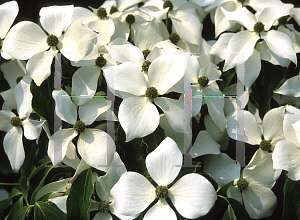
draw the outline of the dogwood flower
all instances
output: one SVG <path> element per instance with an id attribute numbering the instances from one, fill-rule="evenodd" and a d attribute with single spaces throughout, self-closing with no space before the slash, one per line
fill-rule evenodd
<path id="1" fill-rule="evenodd" d="M 48 37 L 41 27 L 34 23 L 29 21 L 23 21 L 13 26 L 7 36 L 3 46 L 12 57 L 21 60 L 25 60 L 29 59 L 26 68 L 31 77 L 39 87 L 43 81 L 50 76 L 51 72 L 50 66 L 54 57 L 58 50 L 68 59 L 72 61 L 77 61 L 83 58 L 86 54 L 93 39 L 97 34 L 84 25 L 78 20 L 72 23 L 62 36 L 62 33 L 73 13 L 73 5 L 68 6 L 55 6 L 43 7 L 40 11 L 40 20 L 42 27 L 49 33 Z"/>
<path id="2" fill-rule="evenodd" d="M 268 154 L 253 170 L 247 167 L 243 169 L 242 173 L 240 173 L 241 168 L 239 163 L 232 159 L 226 154 L 222 153 L 219 155 L 209 155 L 204 157 L 204 168 L 219 184 L 223 185 L 233 181 L 233 185 L 228 187 L 227 193 L 228 197 L 235 199 L 244 205 L 251 218 L 258 219 L 265 217 L 269 217 L 275 209 L 277 204 L 277 198 L 271 189 L 281 174 L 281 170 L 275 171 L 273 170 L 271 154 Z"/>
<path id="3" fill-rule="evenodd" d="M 167 137 L 157 148 L 146 157 L 146 166 L 149 173 L 152 178 L 158 185 L 156 188 L 141 174 L 133 172 L 125 172 L 111 190 L 111 194 L 115 201 L 117 210 L 120 214 L 129 215 L 136 215 L 140 213 L 144 210 L 155 200 L 158 202 L 148 210 L 143 219 L 177 219 L 175 213 L 168 205 L 166 199 L 170 199 L 178 212 L 185 218 L 197 218 L 208 213 L 213 206 L 217 198 L 216 193 L 214 188 L 208 180 L 202 176 L 196 173 L 188 174 L 179 179 L 173 186 L 168 187 L 174 180 L 178 174 L 181 168 L 183 157 L 177 145 L 172 139 Z"/>
<path id="4" fill-rule="evenodd" d="M 17 1 L 10 1 L 0 5 L 0 12 L 1 16 L 0 21 L 1 25 L 0 30 L 0 48 L 1 55 L 3 58 L 8 60 L 12 58 L 7 52 L 3 46 L 4 42 L 5 40 L 6 42 L 6 36 L 17 15 L 19 11 L 19 7 L 18 6 Z"/>
<path id="5" fill-rule="evenodd" d="M 159 96 L 167 93 L 171 87 L 177 83 L 183 76 L 186 70 L 187 62 L 187 54 L 168 54 L 159 57 L 152 62 L 148 70 L 148 83 L 143 74 L 137 66 L 131 62 L 125 62 L 117 66 L 110 67 L 104 70 L 104 75 L 109 86 L 113 89 L 123 92 L 129 93 L 129 97 L 125 98 L 120 105 L 118 118 L 119 118 L 120 123 L 126 134 L 126 140 L 129 141 L 137 137 L 143 137 L 155 131 L 159 123 L 159 113 L 153 102 L 163 110 L 169 122 L 174 129 L 180 132 L 184 132 L 184 122 L 181 116 L 179 116 L 184 114 L 183 103 L 178 100 L 162 97 Z M 181 118 L 182 120 L 177 120 Z"/>
<path id="6" fill-rule="evenodd" d="M 84 161 L 89 165 L 103 171 L 107 170 L 107 166 L 112 162 L 115 145 L 111 137 L 106 132 L 96 129 L 86 128 L 86 126 L 92 124 L 97 117 L 102 113 L 106 111 L 109 107 L 106 102 L 106 99 L 93 99 L 86 103 L 80 106 L 78 111 L 80 120 L 77 121 L 77 107 L 70 99 L 69 95 L 65 91 L 61 90 L 59 91 L 53 91 L 52 95 L 55 102 L 55 113 L 64 121 L 73 125 L 73 128 L 61 129 L 52 135 L 49 141 L 48 150 L 48 154 L 54 166 L 61 162 L 66 154 L 69 142 L 71 142 L 78 134 L 79 136 L 77 147 L 78 151 Z M 61 103 L 61 108 L 58 107 Z"/>
<path id="7" fill-rule="evenodd" d="M 229 12 L 224 9 L 222 9 L 228 21 L 235 21 L 243 25 L 248 30 L 241 31 L 235 34 L 231 39 L 228 44 L 228 49 L 226 58 L 224 66 L 224 71 L 234 67 L 245 62 L 250 56 L 253 52 L 253 49 L 257 42 L 260 38 L 264 40 L 268 46 L 274 53 L 280 57 L 289 59 L 297 65 L 297 60 L 296 56 L 291 39 L 287 35 L 282 32 L 274 30 L 269 30 L 275 21 L 284 16 L 290 14 L 293 5 L 289 4 L 285 4 L 278 7 L 270 7 L 266 8 L 260 13 L 255 15 L 245 8 L 241 8 L 240 10 L 233 12 Z"/>
<path id="8" fill-rule="evenodd" d="M 274 93 L 291 96 L 296 97 L 300 97 L 300 76 L 299 74 L 293 77 L 292 77 L 284 82 L 278 89 L 274 91 Z"/>

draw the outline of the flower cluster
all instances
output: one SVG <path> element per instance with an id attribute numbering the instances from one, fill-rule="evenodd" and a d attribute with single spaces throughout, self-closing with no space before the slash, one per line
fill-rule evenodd
<path id="1" fill-rule="evenodd" d="M 0 217 L 11 219 L 45 219 L 49 216 L 59 219 L 127 219 L 215 219 L 259 219 L 272 216 L 278 205 L 275 184 L 285 196 L 283 219 L 293 219 L 300 210 L 300 193 L 293 195 L 293 183 L 300 180 L 300 74 L 290 72 L 297 64 L 297 55 L 300 51 L 300 9 L 291 4 L 286 4 L 280 1 L 231 0 L 207 1 L 187 0 L 107 0 L 97 8 L 85 8 L 72 5 L 41 7 L 39 14 L 39 23 L 24 21 L 13 24 L 19 10 L 17 1 L 10 1 L 0 5 L 0 44 L 1 48 L 0 77 L 4 79 L 0 89 L 3 102 L 0 112 L 0 130 L 4 132 L 3 148 L 13 171 L 20 174 L 20 190 L 14 188 L 4 202 Z M 203 34 L 204 21 L 209 19 L 214 27 L 215 39 L 204 39 Z M 13 197 L 19 197 L 18 201 L 10 205 Z M 289 206 L 288 198 L 293 198 L 295 203 Z"/>

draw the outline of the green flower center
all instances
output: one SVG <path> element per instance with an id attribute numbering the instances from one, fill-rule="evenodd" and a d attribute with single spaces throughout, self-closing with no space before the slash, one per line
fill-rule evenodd
<path id="1" fill-rule="evenodd" d="M 169 7 L 169 11 L 171 11 L 173 9 L 173 5 L 171 1 L 166 1 L 165 3 L 164 1 L 163 7 L 164 9 Z"/>
<path id="2" fill-rule="evenodd" d="M 79 133 L 84 132 L 86 127 L 84 123 L 83 122 L 79 120 L 79 121 L 76 122 L 73 127 L 75 131 L 77 131 Z"/>
<path id="3" fill-rule="evenodd" d="M 135 22 L 135 18 L 134 15 L 130 14 L 128 14 L 126 18 L 126 22 L 129 24 L 133 24 Z"/>
<path id="4" fill-rule="evenodd" d="M 269 152 L 270 150 L 271 152 L 271 146 L 272 148 L 271 142 L 267 140 L 262 140 L 259 147 L 260 147 L 261 150 Z"/>
<path id="5" fill-rule="evenodd" d="M 101 201 L 98 207 L 99 212 L 108 212 L 109 211 L 110 203 L 111 202 L 105 201 Z"/>
<path id="6" fill-rule="evenodd" d="M 257 22 L 254 26 L 254 31 L 259 34 L 264 31 L 264 24 L 261 22 Z"/>
<path id="7" fill-rule="evenodd" d="M 152 100 L 158 97 L 158 92 L 156 88 L 154 87 L 149 87 L 146 91 L 145 96 Z"/>
<path id="8" fill-rule="evenodd" d="M 146 57 L 152 52 L 148 49 L 146 49 L 142 51 L 143 55 L 144 55 L 144 59 L 146 59 Z"/>
<path id="9" fill-rule="evenodd" d="M 202 106 L 200 111 L 201 115 L 208 115 L 209 114 L 207 104 L 206 104 L 202 105 Z"/>
<path id="10" fill-rule="evenodd" d="M 157 186 L 155 190 L 156 197 L 159 198 L 167 198 L 168 196 L 168 187 L 166 186 Z"/>
<path id="11" fill-rule="evenodd" d="M 174 32 L 169 35 L 169 39 L 172 43 L 176 45 L 180 39 L 180 36 L 175 32 Z"/>
<path id="12" fill-rule="evenodd" d="M 286 25 L 288 21 L 289 16 L 285 16 L 281 17 L 279 20 L 278 18 L 279 25 Z"/>
<path id="13" fill-rule="evenodd" d="M 142 70 L 147 73 L 150 65 L 151 63 L 151 62 L 147 60 L 145 61 L 144 62 L 142 66 Z"/>
<path id="14" fill-rule="evenodd" d="M 48 46 L 57 46 L 59 41 L 57 36 L 51 34 L 51 36 L 50 34 L 47 38 L 47 42 Z"/>
<path id="15" fill-rule="evenodd" d="M 21 126 L 21 120 L 18 116 L 14 116 L 16 117 L 11 118 L 10 123 L 12 126 L 17 127 Z"/>
<path id="16" fill-rule="evenodd" d="M 201 76 L 198 80 L 198 84 L 201 85 L 199 86 L 203 88 L 208 86 L 209 80 L 207 76 Z"/>
<path id="17" fill-rule="evenodd" d="M 97 10 L 97 16 L 101 19 L 103 19 L 107 17 L 107 12 L 105 8 L 101 7 Z"/>
<path id="18" fill-rule="evenodd" d="M 17 85 L 23 78 L 21 75 L 20 78 L 19 76 L 16 80 Z"/>
<path id="19" fill-rule="evenodd" d="M 29 119 L 39 121 L 40 119 L 40 118 L 36 113 L 32 112 L 31 114 L 30 112 Z"/>
<path id="20" fill-rule="evenodd" d="M 249 184 L 247 180 L 243 178 L 240 178 L 237 182 L 237 184 L 238 188 L 242 191 L 247 189 Z"/>
<path id="21" fill-rule="evenodd" d="M 118 12 L 118 8 L 114 6 L 112 6 L 110 10 L 110 14 L 112 14 L 116 12 Z"/>
<path id="22" fill-rule="evenodd" d="M 107 61 L 106 60 L 103 56 L 102 53 L 95 61 L 95 65 L 101 68 L 105 66 Z"/>

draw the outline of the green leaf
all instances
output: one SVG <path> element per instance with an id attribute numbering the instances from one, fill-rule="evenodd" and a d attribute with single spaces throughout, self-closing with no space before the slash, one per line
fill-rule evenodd
<path id="1" fill-rule="evenodd" d="M 90 219 L 90 215 L 89 211 L 91 204 L 90 198 L 91 198 L 93 191 L 92 174 L 91 169 L 87 169 L 82 172 L 79 175 L 72 184 L 72 185 L 69 192 L 66 204 L 67 206 L 67 219 L 75 219 L 88 220 Z"/>
<path id="2" fill-rule="evenodd" d="M 0 201 L 0 219 L 4 219 L 5 213 L 9 206 L 12 199 L 13 198 L 19 195 L 23 195 L 22 194 L 18 189 L 14 188 L 13 188 L 9 195 L 9 197 L 5 199 Z"/>
<path id="3" fill-rule="evenodd" d="M 26 155 L 24 163 L 21 169 L 21 173 L 20 186 L 22 192 L 27 205 L 29 204 L 28 201 L 28 189 L 29 183 L 28 178 L 33 168 L 33 163 L 36 152 L 36 150 L 37 146 L 35 145 L 34 144 L 28 155 Z"/>
<path id="4" fill-rule="evenodd" d="M 24 220 L 27 215 L 29 211 L 33 206 L 34 205 L 28 205 L 30 206 L 26 206 L 20 209 L 17 213 L 13 218 L 13 220 Z"/>
<path id="5" fill-rule="evenodd" d="M 278 66 L 276 66 L 268 62 L 264 61 L 262 61 L 261 73 L 255 82 L 252 86 L 252 92 L 250 95 L 250 100 L 258 107 L 259 111 L 260 117 L 263 118 L 266 112 L 270 110 L 270 103 L 271 99 L 273 96 L 273 91 L 277 89 L 282 83 L 285 79 L 285 77 L 287 73 L 287 68 L 276 65 Z"/>
<path id="6" fill-rule="evenodd" d="M 52 166 L 50 167 L 46 167 L 43 165 L 40 166 L 44 166 L 43 169 L 42 169 L 38 172 L 42 178 L 38 183 L 39 183 L 37 187 L 36 186 L 31 196 L 30 204 L 34 204 L 36 195 L 40 189 L 43 185 L 46 178 L 48 174 L 53 168 Z M 37 182 L 32 179 L 33 181 L 30 182 L 35 182 L 35 183 Z"/>
<path id="7" fill-rule="evenodd" d="M 52 97 L 52 93 L 54 86 L 54 74 L 52 73 L 39 87 L 32 81 L 30 86 L 30 90 L 33 96 L 32 101 L 32 107 L 35 112 L 40 116 L 46 119 L 48 122 L 50 128 L 53 132 L 54 117 L 54 113 L 53 115 L 54 109 L 54 101 Z"/>
<path id="8" fill-rule="evenodd" d="M 47 164 L 51 162 L 50 158 L 47 156 L 45 157 L 41 160 L 40 160 L 38 164 L 39 166 L 32 171 L 29 177 L 29 179 L 33 179 L 31 178 L 38 173 L 40 171 L 45 168 Z"/>
<path id="9" fill-rule="evenodd" d="M 233 185 L 233 181 L 230 182 L 219 187 L 217 191 L 217 194 L 220 195 L 227 197 L 227 191 L 228 187 Z"/>
<path id="10" fill-rule="evenodd" d="M 34 204 L 34 216 L 35 220 L 55 220 L 66 219 L 65 216 L 66 215 L 57 208 L 50 205 L 45 202 L 43 202 L 39 201 Z"/>
<path id="11" fill-rule="evenodd" d="M 299 202 L 297 207 L 297 204 L 300 200 L 300 183 L 298 180 L 297 182 L 293 181 L 288 178 L 287 179 L 284 186 L 283 192 L 284 192 L 283 211 L 282 217 L 284 220 L 293 219 L 297 219 L 297 213 L 299 209 Z"/>
<path id="12" fill-rule="evenodd" d="M 223 80 L 218 80 L 217 83 L 219 87 L 219 88 L 222 92 L 227 86 L 229 86 L 234 76 L 235 78 L 236 74 L 235 68 L 233 68 L 224 72 L 222 72 L 222 74 L 220 78 L 221 79 Z M 224 65 L 224 61 L 219 64 L 218 65 L 220 70 L 222 70 Z"/>
<path id="13" fill-rule="evenodd" d="M 15 202 L 10 210 L 10 211 L 7 217 L 7 220 L 12 220 L 14 216 L 15 216 L 17 212 L 23 208 L 23 196 L 21 197 Z"/>
<path id="14" fill-rule="evenodd" d="M 226 197 L 219 195 L 217 196 L 223 199 L 227 202 L 234 213 L 235 216 L 234 217 L 238 220 L 249 220 L 251 219 L 248 213 L 245 209 L 243 205 L 239 202 L 234 199 Z"/>
<path id="15" fill-rule="evenodd" d="M 51 195 L 55 194 L 55 192 L 49 192 L 47 193 L 38 199 L 38 201 L 47 202 Z"/>

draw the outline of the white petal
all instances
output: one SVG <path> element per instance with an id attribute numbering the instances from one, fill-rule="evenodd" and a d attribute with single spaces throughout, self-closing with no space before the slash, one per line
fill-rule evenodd
<path id="1" fill-rule="evenodd" d="M 168 137 L 162 141 L 159 146 L 146 157 L 146 166 L 149 173 L 152 178 L 158 185 L 162 185 L 166 186 L 173 182 L 173 181 L 177 176 L 180 171 L 182 163 L 183 158 L 181 153 L 175 141 Z"/>
<path id="2" fill-rule="evenodd" d="M 9 29 L 13 23 L 19 11 L 19 9 L 17 1 L 9 1 L 11 2 L 7 2 L 0 5 L 0 21 L 1 25 L 0 34 L 0 38 L 3 39 L 7 33 Z"/>
<path id="3" fill-rule="evenodd" d="M 296 97 L 300 97 L 300 83 L 298 83 L 299 78 L 300 79 L 299 75 L 297 76 L 295 76 L 285 81 L 282 86 L 273 92 L 276 93 L 284 95 L 292 96 Z"/>
<path id="4" fill-rule="evenodd" d="M 293 124 L 292 125 L 294 129 L 294 131 L 296 135 L 298 142 L 299 144 L 300 142 L 300 120 L 295 123 Z"/>
<path id="5" fill-rule="evenodd" d="M 79 163 L 75 173 L 74 176 L 74 178 L 69 182 L 72 182 L 76 177 L 77 176 L 82 172 L 85 170 L 90 168 L 90 167 L 82 158 Z M 92 177 L 93 183 L 95 182 L 97 177 L 94 177 L 94 173 L 93 171 L 93 175 Z"/>
<path id="6" fill-rule="evenodd" d="M 224 131 L 226 124 L 224 112 L 224 100 L 222 92 L 220 90 L 210 87 L 211 88 L 207 87 L 202 89 L 205 96 L 213 96 L 211 97 L 207 97 L 205 100 L 207 104 L 208 110 L 211 117 L 215 124 L 219 127 L 221 131 Z"/>
<path id="7" fill-rule="evenodd" d="M 66 204 L 68 196 L 66 195 L 67 196 L 62 196 L 53 198 L 49 198 L 51 199 L 47 200 L 55 204 L 59 209 L 65 213 L 67 213 L 67 209 Z"/>
<path id="8" fill-rule="evenodd" d="M 155 199 L 155 189 L 145 177 L 138 173 L 132 172 L 127 172 L 122 175 L 120 179 L 114 186 L 111 191 L 111 195 L 112 195 L 115 201 L 117 210 L 119 214 L 126 215 L 135 215 L 140 213 L 146 209 Z"/>
<path id="9" fill-rule="evenodd" d="M 1 110 L 0 113 L 0 122 L 1 120 L 0 126 L 0 130 L 7 132 L 11 129 L 14 127 L 10 124 L 10 120 L 17 115 L 13 114 L 15 113 L 5 110 Z"/>
<path id="10" fill-rule="evenodd" d="M 129 35 L 129 29 L 128 24 L 124 22 L 124 23 L 119 20 L 121 19 L 114 19 L 113 22 L 114 20 L 115 27 L 119 27 L 115 29 L 115 33 L 114 34 L 111 38 L 111 42 L 112 41 L 119 37 L 124 39 L 128 39 Z"/>
<path id="11" fill-rule="evenodd" d="M 296 146 L 300 147 L 300 144 L 297 139 L 297 136 L 294 129 L 292 125 L 300 120 L 300 110 L 292 106 L 286 106 L 286 110 L 283 123 L 283 127 L 284 133 L 286 140 L 291 142 L 295 144 Z"/>
<path id="12" fill-rule="evenodd" d="M 244 7 L 239 10 L 233 12 L 229 12 L 225 10 L 225 9 L 221 7 L 221 9 L 225 15 L 228 21 L 235 21 L 239 23 L 248 29 L 248 30 L 253 31 L 254 26 L 256 23 L 256 19 L 254 15 L 248 9 Z"/>
<path id="13" fill-rule="evenodd" d="M 191 43 L 196 45 L 200 44 L 202 38 L 201 35 L 203 27 L 202 23 L 200 22 L 198 18 L 187 10 L 177 10 L 179 11 L 174 11 L 172 12 L 172 16 L 170 16 L 172 23 L 174 26 L 174 28 L 180 37 L 185 40 Z"/>
<path id="14" fill-rule="evenodd" d="M 14 87 L 5 91 L 1 91 L 0 95 L 1 95 L 4 101 L 5 106 L 6 106 L 12 109 L 17 109 L 17 105 L 14 94 Z M 3 107 L 2 110 L 5 110 Z M 9 110 L 8 108 L 7 110 Z"/>
<path id="15" fill-rule="evenodd" d="M 175 131 L 182 133 L 185 133 L 187 129 L 185 125 L 186 125 L 185 118 L 185 112 L 184 105 L 183 101 L 179 100 L 172 99 L 164 97 L 159 97 L 154 100 L 155 104 L 159 106 L 163 111 L 168 120 L 169 123 Z"/>
<path id="16" fill-rule="evenodd" d="M 77 105 L 81 105 L 92 99 L 96 91 L 98 83 L 98 79 L 100 75 L 101 70 L 99 67 L 95 66 L 83 66 L 74 73 L 72 79 L 72 96 L 76 96 L 76 98 L 73 98 L 73 102 Z"/>
<path id="17" fill-rule="evenodd" d="M 276 207 L 277 203 L 277 199 L 275 195 L 270 188 L 265 187 L 259 184 L 250 184 L 247 189 L 242 192 L 242 195 L 245 207 L 251 218 L 258 219 L 271 216 Z"/>
<path id="18" fill-rule="evenodd" d="M 21 81 L 17 84 L 14 90 L 14 94 L 17 105 L 17 107 L 18 113 L 20 118 L 23 118 L 28 115 L 32 110 L 31 101 L 32 103 L 32 97 L 33 97 L 30 91 L 30 86 L 32 79 L 28 76 L 30 75 L 25 75 Z"/>
<path id="19" fill-rule="evenodd" d="M 267 32 L 262 32 L 261 36 L 266 42 L 268 46 L 274 53 L 280 57 L 289 59 L 290 60 L 297 65 L 297 60 L 296 53 L 295 53 L 291 39 L 284 33 L 279 31 L 271 30 Z"/>
<path id="20" fill-rule="evenodd" d="M 6 51 L 14 58 L 22 60 L 26 60 L 30 58 L 38 52 L 47 50 L 49 47 L 46 41 L 47 37 L 43 30 L 36 24 L 32 22 L 28 21 L 21 21 L 12 27 L 8 34 L 7 33 L 6 39 L 3 43 Z"/>
<path id="21" fill-rule="evenodd" d="M 192 149 L 190 153 L 192 157 L 193 158 L 204 155 L 209 154 L 220 154 L 220 145 L 213 140 L 207 131 L 200 131 L 199 134 L 198 134 Z"/>
<path id="22" fill-rule="evenodd" d="M 240 177 L 240 172 L 241 168 L 239 162 L 231 159 L 227 154 L 223 153 L 219 154 L 221 155 L 209 155 L 204 157 L 204 167 L 205 171 L 211 175 L 219 184 L 223 185 L 228 183 Z"/>
<path id="23" fill-rule="evenodd" d="M 20 127 L 13 127 L 8 131 L 4 137 L 3 142 L 3 144 L 4 150 L 10 162 L 12 169 L 14 172 L 18 172 L 23 163 L 25 158 L 25 154 L 23 146 L 22 137 L 22 128 Z"/>
<path id="24" fill-rule="evenodd" d="M 253 183 L 258 183 L 263 185 L 266 187 L 272 188 L 281 173 L 281 170 L 276 170 L 278 171 L 273 170 L 273 165 L 272 154 L 270 153 L 265 155 L 259 163 L 254 169 L 250 169 L 247 167 L 243 169 L 243 178 L 247 179 L 247 180 L 250 184 Z"/>
<path id="25" fill-rule="evenodd" d="M 72 16 L 74 8 L 73 4 L 68 6 L 56 6 L 42 7 L 39 13 L 40 20 L 41 24 L 46 31 L 50 34 L 52 34 L 58 37 L 60 37 L 64 28 L 67 24 Z"/>
<path id="26" fill-rule="evenodd" d="M 31 120 L 26 118 L 22 123 L 24 130 L 24 135 L 27 139 L 32 140 L 34 140 L 39 137 L 42 127 L 43 121 L 37 121 Z"/>
<path id="27" fill-rule="evenodd" d="M 264 60 L 269 62 L 275 65 L 280 65 L 284 67 L 288 67 L 291 61 L 288 59 L 283 58 L 278 56 L 271 50 L 270 49 L 265 41 L 261 41 L 263 42 L 258 42 L 255 47 L 260 53 L 260 56 L 261 60 Z"/>
<path id="28" fill-rule="evenodd" d="M 123 100 L 119 108 L 119 115 L 118 115 L 120 123 L 126 134 L 126 140 L 129 141 L 137 137 L 143 137 L 155 131 L 159 124 L 159 113 L 156 107 L 148 98 L 144 97 L 136 97 L 132 96 L 134 97 L 129 97 Z"/>
<path id="29" fill-rule="evenodd" d="M 125 63 L 115 66 L 110 67 L 104 70 L 104 75 L 107 82 L 110 87 L 116 90 L 130 93 L 138 96 L 140 95 L 144 95 L 147 88 L 147 84 L 145 78 L 142 73 L 141 71 L 134 63 L 130 62 L 125 62 Z"/>
<path id="30" fill-rule="evenodd" d="M 255 145 L 260 144 L 261 140 L 261 131 L 255 119 L 255 118 L 250 112 L 242 110 L 238 110 L 228 116 L 227 117 L 227 131 L 229 136 L 233 139 L 249 143 L 250 144 Z M 244 135 L 236 133 L 242 129 L 244 134 Z M 240 128 L 243 124 L 244 128 Z M 238 118 L 239 115 L 242 118 Z"/>
<path id="31" fill-rule="evenodd" d="M 77 145 L 78 151 L 82 158 L 87 164 L 100 170 L 106 171 L 108 167 L 111 163 L 112 162 L 115 149 L 115 145 L 114 142 L 110 136 L 105 132 L 100 130 L 94 129 L 86 129 L 85 131 L 80 134 Z"/>
<path id="32" fill-rule="evenodd" d="M 197 218 L 203 216 L 209 212 L 214 205 L 217 197 L 215 190 L 211 183 L 204 177 L 198 174 L 192 173 L 193 174 L 188 174 L 179 179 L 169 190 L 170 194 L 169 196 L 172 202 L 177 210 L 183 217 L 188 218 L 192 218 L 190 219 Z"/>
<path id="33" fill-rule="evenodd" d="M 290 15 L 291 9 L 295 6 L 291 4 L 284 4 L 278 7 L 267 7 L 263 10 L 259 16 L 258 21 L 262 22 L 264 24 L 264 28 L 265 30 L 269 30 L 275 21 L 284 16 L 289 15 Z"/>
<path id="34" fill-rule="evenodd" d="M 118 3 L 118 9 L 121 11 L 123 11 L 128 8 L 140 2 L 140 0 L 119 0 Z"/>
<path id="35" fill-rule="evenodd" d="M 194 117 L 198 114 L 201 109 L 202 104 L 203 100 L 203 94 L 200 89 L 199 85 L 194 85 L 196 86 L 192 86 L 192 117 Z"/>
<path id="36" fill-rule="evenodd" d="M 212 47 L 210 51 L 210 54 L 217 56 L 218 56 L 223 60 L 225 60 L 227 55 L 227 50 L 228 44 L 231 39 L 234 35 L 234 33 L 223 33 L 218 39 L 217 41 Z"/>
<path id="37" fill-rule="evenodd" d="M 187 54 L 168 54 L 159 57 L 152 62 L 149 68 L 148 72 L 149 86 L 151 86 L 155 87 L 160 95 L 167 93 L 165 92 L 170 88 L 178 82 L 183 76 L 186 70 L 188 61 L 188 58 Z"/>
<path id="38" fill-rule="evenodd" d="M 95 98 L 80 106 L 79 107 L 79 117 L 81 121 L 85 123 L 85 125 L 89 125 L 92 124 L 99 115 L 107 111 L 110 107 L 110 102 L 112 101 L 108 101 L 105 97 L 95 97 Z"/>
<path id="39" fill-rule="evenodd" d="M 74 7 L 73 13 L 71 19 L 69 20 L 70 24 L 75 21 L 77 20 L 81 20 L 83 24 L 88 25 L 91 21 L 95 21 L 99 19 L 95 14 L 88 9 L 87 8 L 79 7 Z"/>
<path id="40" fill-rule="evenodd" d="M 199 74 L 200 68 L 197 58 L 194 56 L 189 56 L 187 70 L 185 75 L 188 80 L 192 83 L 197 83 L 198 81 Z"/>
<path id="41" fill-rule="evenodd" d="M 144 61 L 144 57 L 141 50 L 137 47 L 136 47 L 131 44 L 130 44 L 125 40 L 121 38 L 117 38 L 109 44 L 106 48 L 112 58 L 113 59 L 121 63 L 123 63 L 127 61 L 129 61 L 133 63 L 137 66 L 141 68 L 142 65 Z"/>
<path id="42" fill-rule="evenodd" d="M 284 105 L 280 107 L 272 109 L 266 113 L 263 119 L 263 124 L 262 122 L 263 128 L 263 134 L 265 139 L 270 141 L 272 140 L 283 133 L 283 121 L 285 109 Z"/>
<path id="43" fill-rule="evenodd" d="M 56 90 L 52 92 L 52 96 L 55 101 L 55 111 L 58 117 L 67 122 L 70 124 L 74 125 L 77 119 L 77 108 L 73 102 L 71 101 L 69 95 L 63 90 L 61 90 L 59 91 Z"/>
<path id="44" fill-rule="evenodd" d="M 61 162 L 63 159 L 65 157 L 69 142 L 73 140 L 78 134 L 73 128 L 68 128 L 70 129 L 64 129 L 60 130 L 53 134 L 49 140 L 48 149 L 48 155 L 50 158 L 54 166 Z"/>
<path id="45" fill-rule="evenodd" d="M 99 212 L 94 216 L 93 220 L 112 220 L 113 219 L 111 215 L 108 213 L 103 212 Z"/>
<path id="46" fill-rule="evenodd" d="M 9 61 L 2 64 L 0 67 L 4 75 L 4 77 L 7 81 L 10 87 L 12 87 L 16 86 L 16 79 L 19 77 L 24 77 L 26 73 L 25 67 L 26 63 L 23 61 L 13 59 Z"/>
<path id="47" fill-rule="evenodd" d="M 87 53 L 89 48 L 92 41 L 96 36 L 96 33 L 95 33 L 90 29 L 86 26 L 82 24 L 80 20 L 77 20 L 71 24 L 66 31 L 64 37 L 58 46 L 62 54 L 68 59 L 72 61 L 78 61 L 82 59 L 86 54 Z"/>
<path id="48" fill-rule="evenodd" d="M 110 191 L 112 188 L 118 181 L 122 174 L 126 172 L 127 171 L 124 164 L 121 159 L 118 153 L 116 152 L 115 152 L 113 160 L 107 172 L 104 176 L 101 176 L 97 179 L 95 187 L 97 193 L 99 198 L 102 200 L 107 200 L 111 197 L 110 195 Z"/>
<path id="49" fill-rule="evenodd" d="M 157 203 L 148 210 L 143 219 L 146 220 L 153 220 L 151 219 L 160 220 L 166 220 L 164 219 L 173 220 L 177 220 L 176 214 L 175 213 L 170 207 L 166 201 L 165 199 L 159 199 Z"/>
<path id="50" fill-rule="evenodd" d="M 114 34 L 115 30 L 115 26 L 113 20 L 110 18 L 106 18 L 108 19 L 101 19 L 97 21 L 94 21 L 88 24 L 89 28 L 90 28 L 98 33 L 97 36 L 97 45 L 107 45 L 111 40 L 111 36 Z"/>
<path id="51" fill-rule="evenodd" d="M 78 157 L 77 156 L 76 148 L 74 144 L 72 142 L 68 142 L 70 143 L 68 144 L 66 154 L 64 158 L 63 159 L 63 163 L 64 163 L 70 166 L 75 170 L 76 170 L 79 165 L 80 161 Z"/>
<path id="52" fill-rule="evenodd" d="M 237 76 L 239 77 L 240 81 L 244 81 L 244 84 L 248 92 L 251 86 L 255 81 L 259 75 L 259 74 L 261 70 L 261 65 L 260 54 L 255 48 L 253 51 L 253 54 L 245 61 L 244 66 L 244 71 L 237 71 Z M 244 80 L 241 79 L 244 77 Z"/>
<path id="53" fill-rule="evenodd" d="M 264 0 L 263 2 L 259 0 L 251 0 L 251 2 L 249 2 L 252 8 L 257 11 L 262 11 L 267 7 L 273 7 L 277 6 L 276 7 L 285 4 L 283 3 L 279 0 Z"/>
<path id="54" fill-rule="evenodd" d="M 37 86 L 40 86 L 44 80 L 46 80 L 51 74 L 51 66 L 53 59 L 55 51 L 51 50 L 47 51 L 42 51 L 37 53 L 30 58 L 27 64 L 26 69 L 32 79 L 33 79 Z"/>
<path id="55" fill-rule="evenodd" d="M 116 205 L 114 201 L 113 200 L 110 204 L 110 212 L 115 215 L 120 219 L 125 220 L 131 220 L 136 219 L 139 215 L 140 214 L 132 215 L 133 216 L 122 215 L 117 212 Z"/>
<path id="56" fill-rule="evenodd" d="M 292 143 L 288 141 L 283 140 L 276 143 L 275 149 L 272 154 L 273 164 L 274 169 L 280 169 L 287 170 L 289 173 L 287 175 L 291 180 L 298 181 L 300 178 L 300 151 L 298 147 Z"/>
<path id="57" fill-rule="evenodd" d="M 251 55 L 253 52 L 254 47 L 259 37 L 255 32 L 250 32 L 246 30 L 245 31 L 241 31 L 237 33 L 231 38 L 229 42 L 227 51 L 227 55 L 224 66 L 224 71 L 225 71 L 245 62 Z"/>

